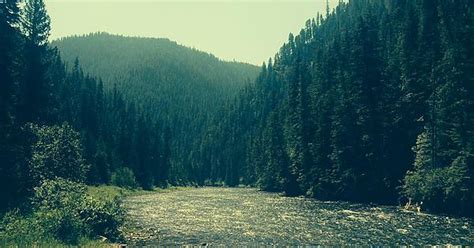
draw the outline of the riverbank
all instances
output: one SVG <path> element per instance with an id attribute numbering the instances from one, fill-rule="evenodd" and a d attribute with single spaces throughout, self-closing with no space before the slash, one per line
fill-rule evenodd
<path id="1" fill-rule="evenodd" d="M 123 243 L 119 240 L 113 241 L 103 236 L 89 237 L 85 236 L 77 237 L 77 240 L 71 243 L 65 242 L 51 236 L 45 236 L 41 227 L 35 228 L 34 223 L 39 222 L 46 222 L 51 228 L 70 228 L 63 225 L 75 225 L 78 223 L 71 223 L 67 224 L 67 218 L 58 210 L 48 211 L 44 217 L 43 210 L 35 210 L 30 207 L 23 209 L 15 209 L 7 213 L 0 217 L 0 247 L 69 247 L 73 246 L 84 247 L 114 247 L 119 243 Z M 103 206 L 109 205 L 118 199 L 120 201 L 127 197 L 135 197 L 153 194 L 169 193 L 185 189 L 184 187 L 157 188 L 153 190 L 129 189 L 113 186 L 102 185 L 100 186 L 89 186 L 85 187 L 87 198 Z M 118 216 L 121 212 L 125 213 L 125 209 L 114 209 L 119 212 L 109 212 L 99 211 L 98 215 L 108 214 L 110 218 L 122 218 Z M 70 195 L 66 196 L 62 195 L 60 201 L 66 200 Z M 66 212 L 71 209 L 65 209 L 64 212 Z M 104 224 L 103 220 L 98 220 Z M 118 231 L 122 231 L 119 226 Z M 98 218 L 98 216 L 92 218 Z"/>
<path id="2" fill-rule="evenodd" d="M 88 247 L 113 247 L 122 242 L 133 246 L 152 245 L 249 245 L 253 246 L 268 245 L 288 246 L 305 245 L 434 245 L 474 245 L 474 223 L 472 219 L 441 216 L 419 213 L 392 206 L 379 206 L 341 202 L 328 202 L 300 197 L 285 197 L 275 193 L 262 192 L 255 188 L 193 187 L 175 187 L 150 191 L 138 190 L 130 190 L 113 186 L 87 186 L 87 193 L 90 197 L 106 202 L 119 198 L 123 200 L 122 208 L 126 211 L 124 223 L 119 229 L 124 240 L 117 243 L 99 236 L 92 238 L 83 237 L 73 246 Z M 25 219 L 18 219 L 14 230 L 23 235 L 17 235 L 17 239 L 0 239 L 0 247 L 71 247 L 71 245 L 46 237 L 39 238 Z"/>

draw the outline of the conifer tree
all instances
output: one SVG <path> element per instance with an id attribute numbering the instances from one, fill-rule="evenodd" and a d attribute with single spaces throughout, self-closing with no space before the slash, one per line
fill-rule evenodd
<path id="1" fill-rule="evenodd" d="M 0 209 L 6 207 L 16 195 L 17 181 L 16 173 L 18 162 L 18 149 L 19 143 L 16 137 L 18 137 L 18 129 L 16 120 L 17 102 L 17 95 L 18 77 L 16 75 L 20 69 L 16 66 L 18 58 L 20 36 L 18 31 L 15 28 L 19 20 L 19 12 L 17 0 L 13 0 L 0 5 L 0 190 L 0 200 L 1 198 Z"/>
<path id="2" fill-rule="evenodd" d="M 51 83 L 48 77 L 49 59 L 48 55 L 49 49 L 47 45 L 50 32 L 50 19 L 47 13 L 43 0 L 27 0 L 23 9 L 21 21 L 21 28 L 26 38 L 24 52 L 25 73 L 22 79 L 21 86 L 21 105 L 20 114 L 22 122 L 31 122 L 44 123 L 52 121 L 50 106 L 51 102 Z"/>

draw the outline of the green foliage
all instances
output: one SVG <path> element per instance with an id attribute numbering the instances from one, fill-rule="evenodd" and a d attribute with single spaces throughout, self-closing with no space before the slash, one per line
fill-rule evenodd
<path id="1" fill-rule="evenodd" d="M 124 188 L 119 187 L 110 185 L 102 185 L 98 186 L 87 186 L 87 194 L 93 198 L 102 199 L 109 201 L 119 197 L 122 197 L 133 192 L 134 191 L 124 189 Z"/>
<path id="2" fill-rule="evenodd" d="M 127 37 L 102 33 L 95 33 L 82 36 L 67 37 L 53 42 L 52 45 L 57 47 L 69 67 L 74 67 L 74 61 L 78 58 L 84 71 L 94 76 L 101 77 L 104 83 L 104 91 L 120 92 L 124 96 L 112 102 L 113 107 L 106 106 L 106 113 L 116 113 L 110 118 L 100 118 L 105 124 L 103 129 L 108 131 L 119 130 L 114 137 L 103 137 L 109 142 L 118 136 L 118 144 L 106 144 L 117 149 L 115 167 L 127 166 L 132 169 L 141 187 L 150 188 L 154 185 L 166 185 L 168 181 L 174 184 L 184 184 L 195 181 L 203 185 L 208 169 L 207 155 L 200 153 L 200 141 L 206 138 L 207 127 L 219 118 L 221 107 L 236 96 L 239 90 L 254 79 L 258 72 L 258 67 L 243 63 L 222 61 L 210 54 L 179 45 L 175 42 L 166 39 Z M 119 106 L 125 102 L 134 102 L 134 106 Z M 74 98 L 78 93 L 72 93 L 67 99 Z M 86 113 L 95 109 L 87 106 Z M 117 118 L 112 118 L 123 114 L 126 118 Z M 95 118 L 88 118 L 86 122 L 93 122 Z M 88 131 L 93 137 L 99 137 L 95 133 Z M 86 116 L 96 116 L 92 112 Z M 95 102 L 91 98 L 88 103 Z M 156 135 L 161 142 L 155 140 Z M 102 179 L 97 183 L 105 183 Z M 152 129 L 159 133 L 154 134 Z"/>
<path id="3" fill-rule="evenodd" d="M 17 90 L 18 77 L 16 77 L 17 73 L 20 69 L 15 61 L 18 54 L 19 46 L 19 38 L 17 30 L 15 28 L 19 21 L 19 14 L 18 1 L 13 0 L 3 4 L 0 11 L 0 110 L 0 189 L 0 200 L 0 210 L 8 206 L 12 199 L 19 197 L 16 191 L 19 187 L 17 170 L 18 164 L 18 148 L 19 142 L 16 138 L 18 133 L 15 117 L 15 108 L 16 102 L 15 97 Z"/>
<path id="4" fill-rule="evenodd" d="M 33 199 L 34 206 L 37 211 L 38 219 L 45 222 L 41 226 L 45 227 L 47 233 L 54 234 L 54 237 L 66 242 L 77 242 L 79 237 L 84 236 L 94 237 L 100 235 L 107 237 L 113 240 L 121 237 L 118 229 L 123 222 L 124 213 L 120 205 L 120 200 L 118 196 L 113 199 L 92 198 L 88 195 L 84 185 L 61 179 L 55 180 L 47 180 L 40 186 L 35 189 L 35 195 Z"/>
<path id="5" fill-rule="evenodd" d="M 38 223 L 40 232 L 44 235 L 49 235 L 53 238 L 65 243 L 72 244 L 77 244 L 81 235 L 85 235 L 84 230 L 87 228 L 77 215 L 77 211 L 72 212 L 68 212 L 61 209 L 41 209 L 34 213 L 34 218 Z"/>
<path id="6" fill-rule="evenodd" d="M 209 164 L 211 180 L 245 178 L 249 184 L 256 184 L 264 190 L 283 191 L 291 195 L 302 194 L 322 199 L 385 203 L 394 204 L 401 198 L 398 189 L 403 188 L 402 195 L 424 202 L 424 209 L 472 216 L 473 211 L 468 209 L 474 204 L 472 148 L 474 137 L 474 92 L 473 83 L 474 59 L 473 48 L 473 2 L 467 0 L 455 1 L 383 1 L 355 0 L 342 3 L 325 17 L 319 16 L 308 21 L 298 35 L 291 34 L 273 60 L 263 67 L 255 83 L 245 88 L 236 100 L 224 108 L 223 113 L 209 130 L 199 149 L 205 156 L 205 164 Z"/>
<path id="7" fill-rule="evenodd" d="M 123 222 L 124 215 L 119 196 L 112 199 L 95 198 L 88 195 L 86 189 L 85 185 L 67 180 L 59 178 L 55 180 L 44 180 L 41 185 L 35 188 L 35 193 L 31 200 L 32 204 L 32 209 L 30 214 L 17 211 L 8 212 L 2 220 L 4 227 L 0 232 L 0 236 L 7 240 L 20 241 L 27 243 L 33 243 L 38 240 L 55 240 L 67 244 L 78 244 L 83 237 L 90 238 L 95 238 L 99 235 L 104 236 L 112 240 L 121 240 L 121 235 L 119 229 Z"/>
<path id="8" fill-rule="evenodd" d="M 32 177 L 38 182 L 48 179 L 54 179 L 58 177 L 75 181 L 84 181 L 89 168 L 82 156 L 82 148 L 79 133 L 66 123 L 64 123 L 60 126 L 39 126 L 31 124 L 26 127 L 31 131 L 37 140 L 32 144 L 30 165 Z"/>
<path id="9" fill-rule="evenodd" d="M 129 189 L 134 189 L 138 187 L 133 171 L 126 167 L 125 167 L 117 169 L 112 175 L 111 178 L 111 184 L 121 187 Z"/>
<path id="10" fill-rule="evenodd" d="M 405 196 L 411 198 L 416 202 L 422 202 L 427 209 L 434 211 L 461 211 L 465 214 L 468 214 L 468 203 L 473 200 L 469 198 L 469 185 L 466 183 L 467 175 L 465 168 L 457 166 L 450 166 L 450 167 L 421 170 L 408 172 L 404 180 L 403 192 Z"/>
<path id="11" fill-rule="evenodd" d="M 21 15 L 20 29 L 24 38 L 24 44 L 21 50 L 20 58 L 23 63 L 21 72 L 19 89 L 18 114 L 20 121 L 24 123 L 31 122 L 45 124 L 51 124 L 55 118 L 55 96 L 51 94 L 54 89 L 54 83 L 52 75 L 50 71 L 52 64 L 50 58 L 54 58 L 54 53 L 48 47 L 48 39 L 50 32 L 50 20 L 43 0 L 27 0 L 22 10 Z"/>
<path id="12" fill-rule="evenodd" d="M 79 215 L 81 219 L 85 224 L 93 235 L 92 236 L 100 235 L 107 237 L 113 241 L 120 240 L 121 236 L 119 229 L 122 224 L 123 224 L 124 220 L 125 211 L 121 206 L 121 201 L 120 197 L 116 197 L 111 200 L 105 200 L 89 197 L 87 197 L 81 205 L 81 209 Z"/>
<path id="13" fill-rule="evenodd" d="M 78 207 L 83 200 L 86 192 L 86 186 L 81 184 L 73 182 L 66 179 L 59 178 L 55 180 L 45 180 L 37 187 L 35 187 L 34 191 L 35 193 L 32 199 L 33 204 L 36 209 L 63 209 L 67 212 L 71 212 Z"/>
<path id="14" fill-rule="evenodd" d="M 9 240 L 16 243 L 18 246 L 22 243 L 27 244 L 31 243 L 42 238 L 47 239 L 50 237 L 42 237 L 43 233 L 40 231 L 38 231 L 40 227 L 33 217 L 25 218 L 17 208 L 6 213 L 1 220 L 0 236 L 0 240 L 5 241 Z M 36 230 L 33 232 L 30 230 Z"/>
<path id="15" fill-rule="evenodd" d="M 47 45 L 48 39 L 50 32 L 50 18 L 47 13 L 45 4 L 43 0 L 27 0 L 23 9 L 22 18 L 22 23 L 21 21 L 23 31 L 26 35 L 28 40 L 37 46 L 43 46 Z"/>
<path id="16" fill-rule="evenodd" d="M 403 190 L 403 194 L 408 198 L 410 198 L 416 202 L 422 202 L 426 208 L 433 211 L 454 212 L 470 215 L 469 205 L 474 201 L 470 188 L 472 184 L 468 169 L 471 162 L 472 164 L 472 155 L 463 153 L 455 159 L 449 165 L 441 166 L 433 163 L 433 158 L 437 156 L 434 149 L 429 133 L 425 131 L 418 138 L 416 147 L 413 149 L 416 153 L 416 157 L 414 165 L 414 170 L 408 172 L 404 179 Z"/>
<path id="17" fill-rule="evenodd" d="M 432 159 L 434 154 L 433 153 L 433 147 L 432 143 L 430 139 L 430 134 L 428 130 L 426 130 L 419 135 L 417 139 L 416 146 L 412 148 L 416 155 L 415 157 L 414 166 L 417 170 L 422 170 L 429 169 L 433 168 L 433 163 Z"/>

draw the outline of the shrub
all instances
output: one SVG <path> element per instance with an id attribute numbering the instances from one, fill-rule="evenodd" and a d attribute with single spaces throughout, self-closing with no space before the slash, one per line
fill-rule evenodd
<path id="1" fill-rule="evenodd" d="M 47 238 L 40 229 L 39 223 L 32 217 L 26 217 L 21 213 L 19 209 L 14 209 L 9 212 L 5 214 L 1 220 L 0 225 L 0 240 L 6 242 L 12 242 L 20 246 L 26 244 L 31 243 L 42 238 Z M 4 246 L 1 243 L 0 246 Z"/>
<path id="2" fill-rule="evenodd" d="M 114 241 L 122 240 L 119 229 L 123 222 L 124 216 L 124 212 L 121 207 L 121 202 L 119 197 L 111 198 L 93 198 L 87 194 L 85 185 L 60 178 L 54 180 L 44 180 L 42 184 L 34 189 L 34 195 L 31 200 L 32 210 L 30 214 L 22 214 L 17 210 L 7 213 L 2 220 L 0 230 L 0 240 L 12 240 L 16 243 L 20 241 L 26 244 L 30 244 L 34 243 L 38 240 L 57 240 L 67 244 L 78 244 L 82 237 L 96 238 L 99 235 L 104 236 Z"/>
<path id="3" fill-rule="evenodd" d="M 81 218 L 89 228 L 91 233 L 96 236 L 99 235 L 107 237 L 113 241 L 115 241 L 121 238 L 121 235 L 119 231 L 119 227 L 123 224 L 124 220 L 124 216 L 125 212 L 121 207 L 121 201 L 119 197 L 115 197 L 112 201 L 108 200 L 99 200 L 89 197 L 85 200 L 80 213 Z"/>
<path id="4" fill-rule="evenodd" d="M 111 178 L 111 183 L 114 185 L 125 188 L 132 189 L 139 187 L 135 177 L 135 176 L 132 170 L 126 167 L 125 167 L 117 169 L 112 175 Z"/>
<path id="5" fill-rule="evenodd" d="M 86 199 L 86 187 L 82 184 L 73 182 L 62 178 L 54 180 L 46 180 L 39 186 L 35 188 L 35 193 L 32 202 L 35 209 L 34 216 L 40 224 L 42 232 L 51 235 L 56 238 L 67 243 L 76 244 L 81 236 L 87 236 L 88 232 L 86 224 L 80 217 L 79 212 Z"/>
<path id="6" fill-rule="evenodd" d="M 68 179 L 58 178 L 54 180 L 46 180 L 42 182 L 42 184 L 34 189 L 34 196 L 32 200 L 33 205 L 38 209 L 63 209 L 69 211 L 71 211 L 78 208 L 84 200 L 86 196 L 87 189 L 85 185 L 67 180 Z"/>
<path id="7" fill-rule="evenodd" d="M 413 149 L 416 154 L 414 166 L 414 170 L 408 172 L 404 179 L 402 189 L 402 194 L 416 202 L 423 203 L 423 207 L 429 210 L 437 212 L 458 213 L 464 215 L 473 215 L 472 208 L 474 201 L 474 196 L 469 192 L 472 184 L 468 169 L 473 163 L 473 157 L 472 153 L 460 153 L 450 162 L 441 165 L 435 164 L 432 160 L 432 155 L 433 145 L 429 133 L 426 131 L 418 136 L 417 143 Z"/>
<path id="8" fill-rule="evenodd" d="M 42 236 L 51 236 L 56 239 L 69 244 L 77 244 L 81 237 L 88 236 L 87 230 L 87 226 L 83 222 L 76 211 L 69 212 L 62 209 L 42 209 L 34 212 L 34 218 L 39 225 L 39 229 Z"/>
<path id="9" fill-rule="evenodd" d="M 80 140 L 80 134 L 73 129 L 69 124 L 65 123 L 60 126 L 38 126 L 34 124 L 28 124 L 27 128 L 35 137 L 36 142 L 33 142 L 31 149 L 30 170 L 32 176 L 35 181 L 40 182 L 46 179 L 54 179 L 58 177 L 80 182 L 84 181 L 89 168 L 82 156 L 82 146 Z"/>

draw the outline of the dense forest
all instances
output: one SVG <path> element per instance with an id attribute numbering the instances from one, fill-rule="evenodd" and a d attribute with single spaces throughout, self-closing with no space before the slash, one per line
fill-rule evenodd
<path id="1" fill-rule="evenodd" d="M 256 82 L 243 90 L 240 96 L 217 123 L 212 127 L 204 140 L 205 165 L 209 166 L 212 180 L 225 179 L 229 185 L 254 184 L 265 190 L 282 191 L 289 195 L 304 195 L 326 200 L 342 200 L 391 204 L 403 204 L 411 200 L 423 205 L 423 209 L 472 216 L 474 201 L 474 29 L 474 2 L 470 0 L 409 0 L 388 1 L 355 0 L 342 3 L 335 9 L 308 21 L 297 36 L 290 34 L 288 41 L 268 64 L 264 65 Z"/>
<path id="2" fill-rule="evenodd" d="M 166 126 L 152 117 L 150 112 L 131 101 L 125 99 L 117 89 L 106 90 L 101 80 L 84 74 L 77 60 L 68 71 L 57 50 L 48 45 L 48 37 L 50 30 L 50 22 L 43 1 L 28 1 L 20 14 L 17 1 L 8 1 L 2 10 L 1 29 L 1 98 L 0 159 L 1 207 L 5 208 L 28 196 L 34 187 L 39 185 L 42 181 L 59 177 L 79 182 L 98 183 L 109 183 L 115 172 L 124 175 L 135 174 L 138 184 L 144 188 L 150 188 L 156 184 L 166 183 L 166 177 L 170 162 L 170 135 Z"/>
<path id="3" fill-rule="evenodd" d="M 0 10 L 0 200 L 1 209 L 13 207 L 32 194 L 41 182 L 58 178 L 91 184 L 110 184 L 151 189 L 155 186 L 199 184 L 253 185 L 267 191 L 283 192 L 291 196 L 302 195 L 325 200 L 341 200 L 390 204 L 418 203 L 430 211 L 472 216 L 474 200 L 474 108 L 473 0 L 361 0 L 341 1 L 337 8 L 308 21 L 298 35 L 292 34 L 276 55 L 260 68 L 241 63 L 220 61 L 212 55 L 179 45 L 166 39 L 134 38 L 99 33 L 62 39 L 49 44 L 50 21 L 42 0 L 28 0 L 20 12 L 17 1 L 10 0 Z"/>
<path id="4" fill-rule="evenodd" d="M 127 37 L 102 33 L 89 34 L 91 35 L 69 37 L 54 41 L 51 45 L 58 48 L 62 57 L 68 64 L 73 65 L 75 60 L 79 59 L 84 70 L 92 75 L 100 77 L 104 83 L 104 87 L 110 90 L 116 87 L 126 98 L 135 102 L 144 107 L 157 120 L 161 123 L 168 123 L 171 140 L 171 166 L 169 174 L 170 183 L 179 184 L 195 182 L 197 173 L 202 168 L 200 154 L 201 138 L 217 113 L 221 111 L 222 107 L 235 97 L 242 88 L 255 80 L 259 72 L 259 67 L 243 63 L 222 61 L 210 54 L 179 45 L 166 39 Z"/>
<path id="5" fill-rule="evenodd" d="M 85 62 L 100 61 L 98 64 L 85 63 L 85 68 L 97 68 L 104 80 L 84 72 L 78 58 L 65 51 L 64 60 L 56 47 L 48 43 L 50 23 L 43 1 L 28 1 L 21 11 L 17 1 L 10 1 L 1 8 L 1 84 L 0 157 L 1 209 L 12 207 L 30 195 L 35 187 L 45 180 L 58 177 L 90 184 L 116 184 L 120 186 L 139 186 L 148 190 L 156 186 L 166 186 L 169 182 L 179 184 L 190 182 L 185 155 L 182 160 L 177 154 L 189 153 L 206 124 L 217 108 L 221 106 L 245 84 L 254 79 L 258 73 L 258 67 L 240 63 L 223 62 L 211 55 L 178 45 L 168 40 L 127 38 L 102 34 L 96 34 L 84 37 L 84 41 L 77 46 L 86 46 L 80 56 Z M 75 40 L 71 38 L 57 42 L 58 46 L 76 48 Z"/>

